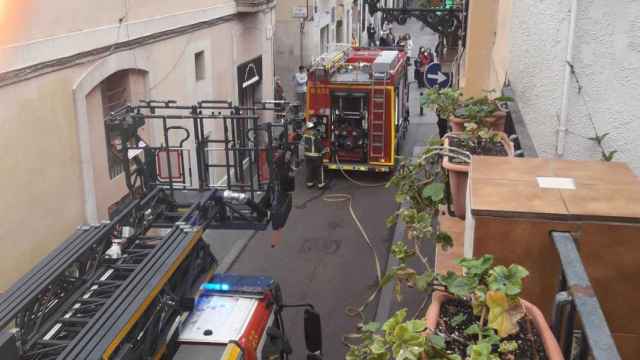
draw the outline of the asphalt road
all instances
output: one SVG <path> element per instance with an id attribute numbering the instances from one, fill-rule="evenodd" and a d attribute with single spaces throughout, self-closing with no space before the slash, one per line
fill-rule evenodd
<path id="1" fill-rule="evenodd" d="M 304 168 L 297 173 L 297 186 L 294 197 L 294 206 L 286 227 L 276 237 L 280 239 L 276 248 L 270 247 L 274 236 L 272 231 L 260 232 L 254 237 L 228 271 L 233 273 L 269 275 L 275 278 L 281 285 L 286 304 L 312 303 L 321 314 L 323 326 L 323 347 L 325 359 L 332 360 L 343 359 L 346 349 L 342 342 L 342 336 L 354 331 L 359 319 L 347 316 L 345 310 L 348 306 L 359 305 L 367 298 L 376 282 L 376 274 L 374 258 L 371 250 L 363 239 L 348 210 L 346 202 L 326 202 L 323 197 L 330 194 L 349 194 L 352 198 L 352 206 L 375 248 L 382 267 L 386 266 L 393 230 L 386 227 L 386 220 L 398 207 L 393 196 L 393 190 L 383 187 L 363 187 L 350 182 L 338 172 L 332 174 L 332 181 L 329 188 L 322 192 L 316 189 L 309 190 L 303 185 Z M 418 91 L 412 83 L 411 106 L 411 123 L 406 140 L 401 145 L 401 155 L 410 156 L 414 147 L 424 144 L 425 139 L 437 134 L 434 114 L 427 112 L 421 117 L 418 113 Z M 286 330 L 294 350 L 292 359 L 304 359 L 306 355 L 303 332 L 303 310 L 289 309 L 285 313 Z M 435 42 L 433 34 L 428 30 L 421 31 L 419 23 L 411 21 L 406 26 L 393 29 L 396 33 L 411 32 L 417 47 Z M 359 181 L 370 183 L 384 183 L 389 177 L 378 174 L 349 174 Z M 365 314 L 370 321 L 375 315 L 377 301 L 367 307 Z"/>

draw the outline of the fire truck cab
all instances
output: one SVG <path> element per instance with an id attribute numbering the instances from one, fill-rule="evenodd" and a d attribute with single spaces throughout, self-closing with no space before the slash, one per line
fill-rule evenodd
<path id="1" fill-rule="evenodd" d="M 366 48 L 347 48 L 327 53 L 314 60 L 309 74 L 307 103 L 305 116 L 308 121 L 321 122 L 325 133 L 324 146 L 328 150 L 323 160 L 324 166 L 329 169 L 386 172 L 394 169 L 399 141 L 405 136 L 409 119 L 409 89 L 407 75 L 407 54 L 400 49 Z"/>

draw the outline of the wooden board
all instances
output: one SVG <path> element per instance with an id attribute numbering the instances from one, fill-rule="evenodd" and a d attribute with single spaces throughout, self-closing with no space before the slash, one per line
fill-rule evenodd
<path id="1" fill-rule="evenodd" d="M 522 297 L 539 307 L 549 321 L 554 298 L 559 285 L 561 268 L 559 259 L 553 244 L 548 235 L 550 230 L 569 231 L 577 231 L 577 226 L 563 222 L 509 219 L 483 216 L 475 218 L 474 257 L 490 254 L 494 255 L 495 263 L 507 266 L 515 263 L 523 266 L 529 270 L 530 274 L 525 280 Z"/>

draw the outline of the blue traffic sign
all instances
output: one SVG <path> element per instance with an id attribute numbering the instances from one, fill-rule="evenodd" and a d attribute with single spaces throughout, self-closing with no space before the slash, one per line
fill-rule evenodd
<path id="1" fill-rule="evenodd" d="M 425 73 L 425 82 L 429 88 L 439 87 L 440 88 L 445 88 L 450 86 L 451 80 L 451 73 L 442 73 L 442 68 L 440 63 L 434 62 L 427 66 Z"/>

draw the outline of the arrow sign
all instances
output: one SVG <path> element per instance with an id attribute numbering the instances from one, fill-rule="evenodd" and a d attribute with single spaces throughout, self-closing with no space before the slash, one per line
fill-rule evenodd
<path id="1" fill-rule="evenodd" d="M 450 73 L 443 73 L 442 68 L 440 63 L 434 62 L 428 66 L 425 72 L 425 82 L 429 88 L 437 87 L 441 88 L 450 87 Z"/>

